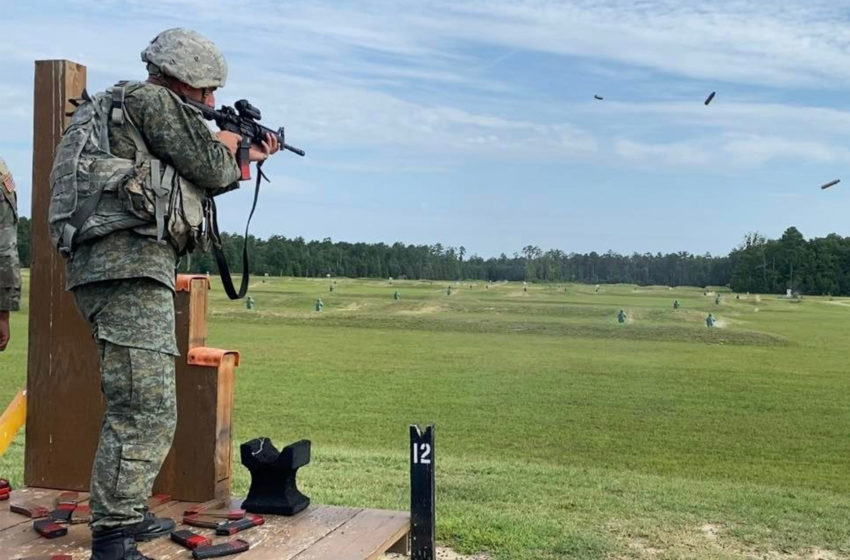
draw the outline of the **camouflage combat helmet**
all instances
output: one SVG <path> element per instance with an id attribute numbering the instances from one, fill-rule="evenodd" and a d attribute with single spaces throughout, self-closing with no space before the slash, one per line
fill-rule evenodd
<path id="1" fill-rule="evenodd" d="M 148 63 L 150 69 L 175 78 L 188 85 L 199 89 L 221 87 L 225 85 L 227 73 L 227 65 L 223 55 L 213 42 L 196 32 L 185 28 L 173 28 L 164 31 L 155 37 L 141 54 L 142 61 Z"/>

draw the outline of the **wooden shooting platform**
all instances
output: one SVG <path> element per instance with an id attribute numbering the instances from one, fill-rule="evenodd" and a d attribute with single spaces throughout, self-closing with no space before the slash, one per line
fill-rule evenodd
<path id="1" fill-rule="evenodd" d="M 178 525 L 178 529 L 187 529 L 214 539 L 213 544 L 218 544 L 237 538 L 247 540 L 252 547 L 246 552 L 228 557 L 237 560 L 376 560 L 385 552 L 408 553 L 408 541 L 409 517 L 407 513 L 382 510 L 320 506 L 312 506 L 292 517 L 264 515 L 265 524 L 228 537 L 214 537 L 214 530 Z M 41 538 L 33 529 L 31 519 L 9 511 L 9 503 L 18 499 L 35 500 L 51 507 L 59 491 L 27 488 L 22 490 L 13 490 L 11 499 L 0 503 L 0 558 L 7 560 L 32 556 L 62 554 L 70 555 L 75 560 L 90 560 L 90 530 L 86 524 L 70 525 L 67 535 L 54 539 Z M 166 537 L 138 545 L 141 552 L 157 560 L 191 560 L 191 552 Z M 153 509 L 160 515 L 180 520 L 189 502 L 170 501 Z M 231 507 L 238 507 L 242 500 L 231 500 Z"/>
<path id="2" fill-rule="evenodd" d="M 10 502 L 31 498 L 51 508 L 60 490 L 87 492 L 105 404 L 101 392 L 97 349 L 90 330 L 76 308 L 72 295 L 64 290 L 65 265 L 50 239 L 47 220 L 50 194 L 49 176 L 56 148 L 74 105 L 69 100 L 79 98 L 86 85 L 86 67 L 66 60 L 48 60 L 35 63 L 33 175 L 32 188 L 32 253 L 27 387 L 28 391 L 24 480 L 28 488 L 13 490 L 11 500 L 0 502 L 0 560 L 52 553 L 70 554 L 75 560 L 89 560 L 90 532 L 86 524 L 70 526 L 68 535 L 50 541 L 35 533 L 30 518 L 9 511 Z M 230 499 L 233 456 L 232 411 L 239 352 L 206 347 L 207 296 L 210 285 L 207 276 L 180 275 L 175 298 L 176 333 L 180 356 L 176 360 L 178 422 L 173 444 L 152 490 L 175 499 L 153 510 L 179 521 L 188 505 L 216 499 Z M 265 524 L 236 535 L 252 543 L 252 549 L 238 556 L 247 560 L 374 560 L 387 550 L 408 553 L 409 513 L 313 505 L 294 517 L 265 516 Z M 187 550 L 165 538 L 142 545 L 140 550 L 158 560 L 192 558 Z M 193 528 L 196 533 L 208 534 L 213 531 Z"/>

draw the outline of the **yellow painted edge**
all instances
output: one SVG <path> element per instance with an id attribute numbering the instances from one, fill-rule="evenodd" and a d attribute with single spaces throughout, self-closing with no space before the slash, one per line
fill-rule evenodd
<path id="1" fill-rule="evenodd" d="M 26 419 L 27 399 L 26 390 L 24 389 L 17 394 L 4 412 L 0 418 L 0 457 L 4 454 L 8 447 L 14 439 L 18 431 L 25 423 Z"/>

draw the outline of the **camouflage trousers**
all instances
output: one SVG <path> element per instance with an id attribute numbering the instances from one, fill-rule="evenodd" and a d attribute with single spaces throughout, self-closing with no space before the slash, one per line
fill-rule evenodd
<path id="1" fill-rule="evenodd" d="M 142 520 L 144 508 L 156 477 L 171 446 L 176 424 L 175 370 L 174 357 L 177 353 L 175 338 L 173 293 L 167 286 L 150 279 L 139 278 L 86 284 L 73 289 L 78 308 L 90 325 L 99 349 L 102 387 L 107 407 L 103 420 L 92 473 L 90 502 L 92 513 L 92 529 L 107 529 L 133 524 Z"/>

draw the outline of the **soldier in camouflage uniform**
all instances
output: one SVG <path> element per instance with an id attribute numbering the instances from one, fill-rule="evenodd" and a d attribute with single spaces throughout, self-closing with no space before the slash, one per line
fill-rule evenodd
<path id="1" fill-rule="evenodd" d="M 173 244 L 160 242 L 136 228 L 116 231 L 77 246 L 67 262 L 67 289 L 73 291 L 78 308 L 91 326 L 99 350 L 103 390 L 107 404 L 91 478 L 92 560 L 146 559 L 136 548 L 135 542 L 169 534 L 174 525 L 172 520 L 155 518 L 145 507 L 155 479 L 171 445 L 176 424 L 175 358 L 178 354 L 175 336 L 173 293 L 178 255 Z M 241 173 L 234 157 L 240 137 L 230 132 L 212 133 L 197 110 L 181 102 L 177 95 L 214 106 L 213 90 L 225 84 L 227 67 L 222 54 L 212 42 L 197 33 L 183 29 L 171 29 L 159 34 L 141 54 L 150 75 L 147 82 L 126 85 L 123 109 L 140 134 L 149 152 L 196 186 L 216 194 L 235 188 Z M 138 150 L 126 127 L 109 122 L 109 139 L 112 155 L 133 160 Z M 279 149 L 277 138 L 270 135 L 262 146 L 252 146 L 250 160 L 262 161 Z M 54 170 L 63 162 L 55 161 Z"/>
<path id="2" fill-rule="evenodd" d="M 17 248 L 17 203 L 14 180 L 3 159 L 0 158 L 0 200 L 0 351 L 4 351 L 10 339 L 9 312 L 18 310 L 20 299 L 20 275 Z"/>

